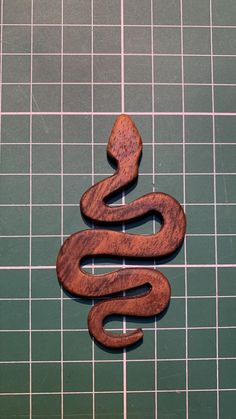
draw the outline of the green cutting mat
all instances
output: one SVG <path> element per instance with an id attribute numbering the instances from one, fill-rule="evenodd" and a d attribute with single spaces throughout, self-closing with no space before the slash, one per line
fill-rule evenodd
<path id="1" fill-rule="evenodd" d="M 1 229 L 0 276 L 0 419 L 16 418 L 147 419 L 234 419 L 236 394 L 236 220 L 236 1 L 231 0 L 1 0 L 1 128 L 0 225 Z M 124 352 L 105 350 L 92 342 L 87 329 L 87 316 L 92 302 L 73 298 L 60 291 L 55 272 L 55 260 L 63 239 L 74 232 L 88 227 L 80 214 L 79 203 L 82 193 L 93 183 L 114 173 L 106 158 L 106 143 L 115 119 L 122 111 L 132 116 L 142 136 L 144 145 L 138 185 L 117 201 L 130 201 L 150 191 L 162 191 L 171 194 L 183 204 L 187 215 L 188 227 L 185 243 L 178 255 L 159 269 L 167 275 L 172 287 L 172 299 L 167 313 L 159 319 L 114 319 L 106 324 L 110 330 L 120 330 L 144 327 L 143 343 Z M 153 233 L 158 226 L 155 220 L 146 218 L 144 223 L 125 224 L 125 229 L 140 234 Z M 91 260 L 87 269 L 99 273 L 119 267 L 124 261 L 107 259 L 95 264 Z M 129 266 L 138 262 L 126 261 Z"/>

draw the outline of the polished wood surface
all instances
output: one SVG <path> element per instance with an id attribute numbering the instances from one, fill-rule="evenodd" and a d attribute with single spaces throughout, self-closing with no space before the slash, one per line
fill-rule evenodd
<path id="1" fill-rule="evenodd" d="M 88 327 L 91 334 L 100 344 L 113 348 L 123 348 L 140 340 L 143 336 L 142 330 L 138 329 L 132 332 L 117 334 L 106 331 L 103 326 L 104 319 L 111 315 L 127 315 L 148 317 L 159 314 L 168 306 L 170 298 L 170 286 L 168 281 L 162 273 L 154 269 L 134 268 L 126 268 L 110 273 L 99 275 L 93 275 L 86 272 L 81 268 L 81 260 L 88 256 L 94 257 L 100 255 L 125 257 L 150 258 L 164 257 L 170 255 L 180 247 L 184 238 L 186 226 L 185 214 L 180 204 L 172 197 L 164 193 L 151 193 L 143 196 L 128 204 L 112 207 L 106 204 L 106 200 L 113 194 L 133 182 L 138 175 L 138 168 L 142 147 L 142 142 L 138 130 L 129 116 L 121 115 L 116 120 L 109 139 L 107 150 L 109 156 L 117 162 L 117 169 L 114 175 L 97 183 L 85 192 L 81 199 L 81 212 L 95 222 L 105 222 L 109 223 L 122 222 L 135 219 L 149 213 L 156 213 L 161 217 L 162 223 L 160 231 L 152 235 L 139 235 L 101 229 L 97 230 L 87 230 L 76 232 L 66 239 L 60 250 L 57 260 L 57 273 L 59 281 L 66 290 L 74 295 L 89 298 L 100 298 L 107 297 L 105 301 L 98 302 L 91 309 L 88 318 Z M 148 285 L 148 291 L 131 297 L 112 297 L 112 294 L 132 289 L 144 285 Z"/>

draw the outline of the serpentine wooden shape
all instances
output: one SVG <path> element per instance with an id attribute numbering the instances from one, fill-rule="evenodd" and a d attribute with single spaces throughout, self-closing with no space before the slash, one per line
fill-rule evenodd
<path id="1" fill-rule="evenodd" d="M 151 316 L 159 314 L 168 306 L 170 298 L 170 286 L 168 281 L 162 273 L 154 269 L 134 268 L 123 269 L 110 273 L 99 275 L 92 275 L 84 271 L 81 267 L 81 260 L 87 256 L 108 255 L 123 257 L 132 257 L 145 258 L 163 257 L 169 255 L 179 248 L 184 238 L 186 225 L 185 215 L 181 206 L 173 197 L 163 193 L 150 193 L 126 205 L 109 207 L 106 203 L 108 197 L 131 183 L 138 175 L 138 166 L 142 148 L 142 142 L 137 129 L 132 120 L 126 115 L 122 115 L 117 118 L 110 136 L 107 149 L 108 155 L 117 161 L 117 169 L 114 175 L 99 182 L 85 192 L 81 200 L 81 210 L 84 214 L 95 222 L 122 222 L 134 219 L 151 212 L 155 212 L 162 218 L 162 225 L 160 231 L 152 235 L 139 235 L 107 230 L 85 230 L 74 233 L 65 241 L 60 250 L 57 260 L 57 272 L 58 278 L 64 288 L 74 295 L 89 298 L 111 297 L 94 305 L 90 311 L 88 318 L 88 327 L 91 334 L 100 344 L 112 348 L 124 348 L 140 340 L 143 336 L 142 328 L 132 332 L 117 334 L 106 331 L 103 326 L 104 319 L 111 315 Z M 132 289 L 145 284 L 149 286 L 148 291 L 137 296 L 112 298 L 112 294 Z"/>

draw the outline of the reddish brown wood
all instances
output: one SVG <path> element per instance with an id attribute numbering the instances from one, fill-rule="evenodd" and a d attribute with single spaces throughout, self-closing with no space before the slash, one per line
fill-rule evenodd
<path id="1" fill-rule="evenodd" d="M 156 212 L 163 219 L 160 231 L 152 235 L 138 235 L 106 230 L 85 230 L 74 233 L 66 240 L 60 250 L 57 260 L 57 274 L 60 282 L 66 290 L 75 295 L 90 298 L 101 298 L 117 292 L 126 291 L 145 284 L 149 285 L 149 291 L 134 297 L 111 298 L 93 305 L 88 317 L 88 327 L 91 334 L 102 345 L 113 348 L 123 348 L 136 342 L 142 338 L 143 334 L 142 330 L 138 329 L 131 333 L 116 334 L 107 332 L 103 327 L 104 319 L 108 316 L 113 315 L 151 316 L 159 314 L 167 307 L 170 297 L 170 284 L 163 274 L 156 270 L 139 268 L 123 269 L 111 273 L 100 275 L 90 275 L 81 268 L 81 260 L 88 256 L 107 255 L 144 258 L 151 257 L 163 257 L 169 255 L 179 248 L 184 238 L 186 225 L 184 211 L 178 202 L 172 197 L 163 193 L 150 193 L 126 205 L 109 207 L 105 202 L 110 195 L 132 182 L 138 175 L 138 166 L 142 148 L 142 142 L 139 134 L 132 120 L 126 115 L 121 115 L 116 120 L 108 143 L 107 152 L 117 163 L 117 170 L 114 175 L 97 183 L 85 192 L 81 199 L 81 210 L 84 214 L 95 222 L 120 222 L 134 219 L 151 212 Z"/>

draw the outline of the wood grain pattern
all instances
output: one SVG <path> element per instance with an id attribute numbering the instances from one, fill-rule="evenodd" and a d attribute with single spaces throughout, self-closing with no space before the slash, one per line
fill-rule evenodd
<path id="1" fill-rule="evenodd" d="M 109 295 L 110 299 L 96 303 L 90 311 L 88 318 L 88 327 L 91 334 L 102 345 L 113 348 L 123 348 L 136 342 L 144 336 L 142 330 L 138 329 L 130 333 L 115 334 L 107 332 L 103 326 L 104 320 L 107 316 L 114 315 L 151 316 L 159 314 L 168 306 L 170 298 L 170 286 L 168 281 L 162 273 L 154 269 L 128 268 L 101 275 L 92 275 L 84 271 L 81 267 L 81 260 L 88 256 L 106 255 L 110 256 L 148 258 L 168 256 L 179 248 L 184 238 L 186 225 L 185 213 L 179 203 L 172 197 L 163 193 L 151 193 L 141 197 L 130 203 L 120 206 L 110 206 L 105 203 L 110 195 L 120 190 L 132 182 L 138 175 L 138 168 L 142 147 L 142 142 L 139 134 L 131 118 L 126 115 L 122 115 L 117 118 L 110 136 L 107 149 L 108 155 L 117 161 L 117 169 L 114 175 L 99 182 L 86 191 L 81 199 L 81 210 L 84 214 L 95 222 L 121 222 L 131 220 L 149 213 L 156 213 L 162 218 L 162 225 L 160 231 L 152 235 L 141 235 L 131 234 L 109 230 L 85 230 L 74 233 L 65 241 L 60 250 L 57 260 L 57 273 L 59 281 L 66 290 L 75 295 L 90 298 L 101 298 Z M 112 298 L 112 294 L 132 289 L 145 284 L 149 286 L 148 291 L 134 297 L 128 297 Z"/>

